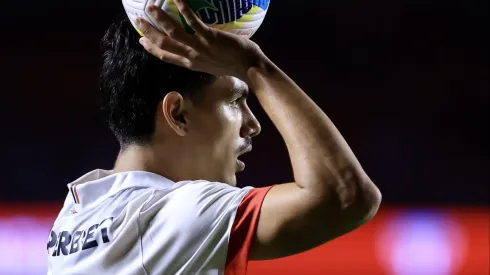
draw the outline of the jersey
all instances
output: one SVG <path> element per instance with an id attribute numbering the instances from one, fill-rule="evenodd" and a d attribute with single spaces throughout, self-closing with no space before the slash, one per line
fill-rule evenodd
<path id="1" fill-rule="evenodd" d="M 255 231 L 262 202 L 269 188 L 237 188 L 223 183 L 200 180 L 175 182 L 156 174 L 142 171 L 135 171 L 116 173 L 99 169 L 85 175 L 68 185 L 69 191 L 63 206 L 50 232 L 47 244 L 48 260 L 48 275 L 114 274 L 125 275 L 201 274 L 205 275 L 230 274 L 245 274 L 248 260 L 248 253 Z"/>

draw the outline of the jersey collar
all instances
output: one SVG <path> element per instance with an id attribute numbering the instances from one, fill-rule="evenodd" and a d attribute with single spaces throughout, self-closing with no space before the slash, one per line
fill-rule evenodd
<path id="1" fill-rule="evenodd" d="M 70 195 L 75 204 L 86 206 L 90 204 L 100 202 L 124 189 L 135 188 L 146 188 L 165 189 L 170 188 L 176 183 L 162 176 L 150 172 L 142 171 L 133 171 L 114 173 L 110 170 L 97 169 L 88 173 L 71 183 L 67 185 L 70 191 L 69 197 Z"/>

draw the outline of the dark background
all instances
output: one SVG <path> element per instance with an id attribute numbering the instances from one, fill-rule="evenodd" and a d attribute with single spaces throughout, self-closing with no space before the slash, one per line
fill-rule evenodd
<path id="1" fill-rule="evenodd" d="M 306 91 L 334 121 L 371 177 L 381 189 L 386 203 L 423 203 L 488 204 L 489 193 L 488 112 L 488 49 L 488 2 L 400 0 L 296 1 L 272 0 L 269 13 L 263 25 L 253 39 L 259 43 L 264 51 Z M 0 53 L 1 74 L 0 93 L 1 190 L 0 201 L 63 201 L 67 192 L 66 184 L 94 168 L 110 169 L 118 151 L 118 145 L 107 128 L 99 111 L 97 82 L 100 60 L 98 46 L 104 31 L 117 16 L 124 13 L 120 1 L 28 1 L 2 2 L 1 24 L 3 32 Z M 262 134 L 254 140 L 254 152 L 245 156 L 248 167 L 239 177 L 239 185 L 261 186 L 290 181 L 292 177 L 287 151 L 277 131 L 259 107 L 254 97 L 249 100 L 263 127 Z"/>

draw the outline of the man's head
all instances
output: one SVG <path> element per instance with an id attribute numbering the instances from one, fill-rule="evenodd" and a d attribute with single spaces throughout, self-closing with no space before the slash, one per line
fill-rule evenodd
<path id="1" fill-rule="evenodd" d="M 130 157 L 123 162 L 139 162 L 128 166 L 133 169 L 144 169 L 164 175 L 173 180 L 196 180 L 200 179 L 225 182 L 234 185 L 236 182 L 235 173 L 243 168 L 237 157 L 251 148 L 251 138 L 260 133 L 260 125 L 246 104 L 247 84 L 233 77 L 220 77 L 193 71 L 166 63 L 147 53 L 138 42 L 139 36 L 129 21 L 125 19 L 111 26 L 102 40 L 103 62 L 100 79 L 103 105 L 111 129 L 121 144 L 122 152 L 120 158 Z"/>

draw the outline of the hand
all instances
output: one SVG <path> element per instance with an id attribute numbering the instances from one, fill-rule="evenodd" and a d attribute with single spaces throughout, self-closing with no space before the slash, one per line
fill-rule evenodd
<path id="1" fill-rule="evenodd" d="M 139 41 L 147 51 L 163 61 L 177 65 L 196 71 L 206 72 L 217 76 L 228 75 L 237 77 L 247 82 L 247 73 L 249 69 L 257 64 L 262 54 L 258 45 L 246 38 L 212 28 L 204 24 L 190 8 L 184 0 L 174 0 L 180 12 L 185 19 L 188 25 L 194 30 L 194 34 L 185 31 L 183 27 L 158 7 L 153 5 L 148 7 L 147 11 L 157 24 L 160 30 L 158 30 L 145 20 L 141 18 L 137 19 L 138 27 L 144 35 Z"/>

